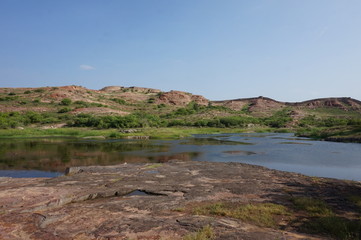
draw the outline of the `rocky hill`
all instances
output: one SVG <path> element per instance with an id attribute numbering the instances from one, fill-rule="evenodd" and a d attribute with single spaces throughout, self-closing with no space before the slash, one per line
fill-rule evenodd
<path id="1" fill-rule="evenodd" d="M 309 100 L 301 102 L 282 102 L 269 98 L 260 96 L 256 98 L 246 98 L 230 100 L 218 101 L 213 101 L 214 104 L 228 107 L 234 110 L 241 110 L 246 107 L 252 112 L 262 111 L 266 111 L 278 109 L 285 107 L 307 108 L 311 109 L 320 108 L 336 108 L 344 110 L 353 110 L 357 111 L 361 109 L 361 101 L 351 98 L 347 97 L 337 98 L 324 98 Z"/>
<path id="2" fill-rule="evenodd" d="M 105 87 L 99 90 L 94 90 L 79 86 L 64 86 L 60 87 L 24 88 L 0 88 L 0 112 L 25 112 L 29 111 L 42 112 L 66 112 L 70 114 L 89 113 L 99 115 L 125 115 L 139 111 L 157 115 L 171 113 L 178 109 L 187 107 L 190 103 L 202 106 L 212 106 L 215 108 L 203 113 L 198 117 L 227 116 L 237 114 L 247 114 L 256 117 L 264 117 L 271 116 L 276 112 L 288 109 L 292 111 L 292 116 L 297 119 L 310 114 L 327 114 L 331 112 L 335 112 L 343 114 L 352 114 L 361 115 L 361 101 L 350 98 L 327 98 L 310 100 L 294 103 L 277 101 L 266 97 L 245 98 L 220 101 L 212 101 L 202 96 L 180 91 L 174 91 L 164 92 L 158 89 L 135 87 L 111 86 Z"/>

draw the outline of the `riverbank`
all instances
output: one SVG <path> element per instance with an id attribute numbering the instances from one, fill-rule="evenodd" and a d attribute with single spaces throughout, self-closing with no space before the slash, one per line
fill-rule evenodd
<path id="1" fill-rule="evenodd" d="M 235 163 L 187 162 L 172 162 L 161 164 L 127 164 L 103 167 L 79 167 L 69 168 L 67 176 L 49 179 L 24 179 L 0 178 L 0 239 L 7 239 L 230 239 L 359 239 L 361 226 L 360 218 L 361 204 L 361 182 L 356 182 L 303 176 L 299 174 L 271 170 L 263 167 Z"/>
<path id="2" fill-rule="evenodd" d="M 0 129 L 0 138 L 28 138 L 39 137 L 43 138 L 56 137 L 88 138 L 121 139 L 178 139 L 186 137 L 189 137 L 194 134 L 209 134 L 232 133 L 263 133 L 267 132 L 282 133 L 295 133 L 296 136 L 311 138 L 317 140 L 322 140 L 338 142 L 346 142 L 361 143 L 361 128 L 356 126 L 324 128 L 272 128 L 256 126 L 245 128 L 227 128 L 205 127 L 169 127 L 151 128 L 117 129 L 97 129 L 89 128 L 67 127 L 56 128 L 32 127 L 12 129 Z"/>
<path id="3" fill-rule="evenodd" d="M 191 136 L 193 134 L 207 134 L 230 133 L 259 132 L 289 132 L 289 129 L 276 129 L 260 127 L 250 128 L 226 128 L 204 127 L 175 127 L 153 128 L 116 129 L 103 129 L 81 128 L 70 127 L 54 128 L 32 128 L 13 129 L 0 129 L 0 138 L 19 138 L 42 137 L 66 137 L 89 138 L 93 137 L 96 138 L 126 138 L 146 136 L 153 139 L 177 139 Z"/>
<path id="4" fill-rule="evenodd" d="M 337 142 L 346 142 L 361 143 L 361 126 L 337 126 L 339 127 L 319 128 L 309 128 L 299 129 L 295 132 L 297 136 L 313 138 L 313 139 L 330 141 Z"/>

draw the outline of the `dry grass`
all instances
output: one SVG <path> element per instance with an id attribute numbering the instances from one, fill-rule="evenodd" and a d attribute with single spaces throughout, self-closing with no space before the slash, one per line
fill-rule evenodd
<path id="1" fill-rule="evenodd" d="M 308 215 L 313 216 L 311 217 L 324 216 L 332 216 L 334 215 L 331 209 L 328 207 L 326 203 L 319 199 L 312 198 L 306 197 L 295 197 L 290 200 L 293 202 L 294 206 L 297 210 L 306 211 Z"/>
<path id="2" fill-rule="evenodd" d="M 191 233 L 183 237 L 183 240 L 211 240 L 215 239 L 215 234 L 213 228 L 210 226 L 208 225 L 206 226 L 194 233 Z"/>
<path id="3" fill-rule="evenodd" d="M 233 204 L 225 203 L 219 202 L 221 203 L 215 203 L 199 206 L 193 209 L 193 213 L 199 215 L 205 215 L 222 216 L 239 219 L 259 226 L 266 227 L 277 227 L 280 219 L 284 216 L 289 216 L 289 213 L 285 207 L 281 205 L 270 203 L 244 204 Z"/>

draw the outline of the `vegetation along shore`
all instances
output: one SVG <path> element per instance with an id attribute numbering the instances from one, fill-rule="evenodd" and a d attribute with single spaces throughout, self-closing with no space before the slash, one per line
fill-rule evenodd
<path id="1" fill-rule="evenodd" d="M 161 90 L 147 88 L 114 86 L 96 90 L 87 89 L 80 86 L 66 86 L 62 87 L 24 88 L 0 88 L 0 137 L 65 136 L 80 137 L 101 136 L 109 138 L 118 138 L 141 135 L 156 138 L 177 138 L 199 133 L 240 132 L 294 132 L 298 135 L 334 141 L 361 142 L 361 102 L 351 98 L 332 98 L 318 99 L 295 103 L 280 102 L 269 98 L 263 97 L 217 101 L 211 101 L 201 96 L 179 91 L 162 92 Z"/>

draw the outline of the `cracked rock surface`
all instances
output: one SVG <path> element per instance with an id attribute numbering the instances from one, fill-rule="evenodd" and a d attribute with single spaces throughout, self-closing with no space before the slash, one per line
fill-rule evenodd
<path id="1" fill-rule="evenodd" d="M 182 162 L 171 162 L 163 164 L 130 164 L 101 167 L 76 167 L 68 170 L 68 175 L 55 178 L 29 179 L 0 178 L 0 239 L 55 239 L 178 239 L 207 225 L 212 226 L 218 239 L 317 239 L 302 233 L 298 233 L 292 229 L 278 230 L 258 227 L 240 220 L 223 217 L 202 216 L 179 210 L 191 204 L 222 201 L 240 203 L 270 202 L 287 205 L 290 192 L 297 193 L 307 192 L 311 195 L 315 190 L 310 178 L 297 174 L 272 170 L 262 167 L 236 163 Z M 323 181 L 334 186 L 323 193 L 332 196 L 332 191 L 337 191 L 337 186 L 341 189 L 350 183 L 332 179 Z"/>

